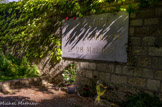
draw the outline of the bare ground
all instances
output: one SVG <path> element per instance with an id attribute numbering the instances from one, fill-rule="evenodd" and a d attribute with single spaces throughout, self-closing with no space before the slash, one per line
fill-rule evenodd
<path id="1" fill-rule="evenodd" d="M 18 89 L 12 90 L 12 93 L 8 94 L 0 93 L 0 107 L 105 107 L 105 106 L 96 105 L 94 104 L 94 100 L 95 99 L 91 98 L 80 97 L 75 94 L 68 94 L 64 91 L 58 90 L 57 91 L 53 88 L 47 89 L 48 88 L 36 87 L 30 87 L 32 88 L 28 88 Z M 110 105 L 107 105 L 106 107 L 110 107 Z"/>

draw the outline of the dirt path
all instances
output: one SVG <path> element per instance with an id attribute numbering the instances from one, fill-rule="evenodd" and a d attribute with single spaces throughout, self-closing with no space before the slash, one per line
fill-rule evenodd
<path id="1" fill-rule="evenodd" d="M 67 94 L 66 92 L 59 90 L 57 91 L 51 88 L 52 89 L 47 89 L 39 87 L 32 87 L 34 88 L 18 89 L 13 90 L 13 93 L 9 94 L 6 94 L 0 93 L 0 107 L 101 107 L 94 104 L 94 102 L 93 98 L 88 98 L 78 97 L 77 95 L 73 94 Z M 110 106 L 105 106 L 108 107 Z"/>

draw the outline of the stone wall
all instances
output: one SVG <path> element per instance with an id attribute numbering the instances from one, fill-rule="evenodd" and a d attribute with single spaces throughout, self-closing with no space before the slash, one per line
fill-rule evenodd
<path id="1" fill-rule="evenodd" d="M 136 92 L 133 90 L 144 90 L 149 92 L 153 92 L 162 93 L 162 3 L 160 2 L 157 6 L 148 8 L 144 8 L 140 10 L 136 13 L 131 13 L 130 16 L 129 27 L 128 50 L 127 48 L 128 54 L 128 62 L 126 63 L 111 62 L 101 61 L 83 60 L 77 59 L 66 59 L 64 58 L 60 63 L 56 64 L 57 63 L 52 63 L 50 57 L 46 57 L 40 61 L 38 66 L 41 71 L 45 74 L 47 72 L 51 76 L 55 78 L 55 76 L 61 74 L 61 73 L 65 67 L 74 62 L 76 63 L 78 67 L 77 74 L 76 84 L 77 84 L 79 91 L 83 89 L 84 85 L 88 85 L 90 90 L 92 93 L 96 92 L 95 88 L 95 84 L 97 80 L 100 80 L 109 87 L 115 89 L 115 92 L 110 92 L 110 90 L 109 89 L 109 94 L 114 94 L 112 95 L 118 94 L 118 93 L 115 87 L 122 87 L 120 90 L 124 91 L 128 89 L 129 89 L 134 92 Z M 120 97 L 125 95 L 127 94 L 119 94 L 117 98 L 115 95 L 114 99 L 118 100 Z"/>
<path id="2" fill-rule="evenodd" d="M 162 7 L 160 2 L 157 6 L 148 8 L 144 8 L 140 10 L 136 13 L 131 13 L 130 15 L 129 28 L 129 34 L 128 55 L 128 62 L 126 63 L 111 62 L 99 61 L 82 60 L 72 59 L 63 59 L 67 61 L 62 61 L 63 63 L 61 64 L 66 64 L 70 62 L 75 62 L 78 66 L 78 75 L 77 82 L 81 87 L 85 84 L 91 84 L 90 81 L 97 80 L 97 79 L 102 80 L 105 84 L 109 85 L 110 84 L 115 84 L 119 85 L 130 86 L 139 89 L 151 91 L 162 92 Z"/>

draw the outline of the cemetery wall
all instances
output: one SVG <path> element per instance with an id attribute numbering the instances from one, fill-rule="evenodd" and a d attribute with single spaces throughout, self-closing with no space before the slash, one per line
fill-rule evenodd
<path id="1" fill-rule="evenodd" d="M 84 84 L 86 84 L 92 87 L 92 83 L 90 81 L 96 80 L 98 79 L 102 81 L 108 85 L 111 84 L 115 84 L 129 86 L 134 87 L 138 89 L 142 89 L 159 92 L 162 92 L 162 10 L 161 3 L 159 3 L 157 7 L 144 8 L 140 10 L 136 13 L 131 13 L 130 15 L 129 26 L 128 51 L 127 49 L 128 55 L 128 62 L 126 63 L 111 62 L 103 61 L 82 60 L 78 59 L 64 59 L 64 61 L 61 61 L 61 64 L 65 64 L 67 65 L 68 63 L 75 62 L 78 66 L 78 76 L 77 81 L 80 86 L 84 86 Z"/>
<path id="2" fill-rule="evenodd" d="M 95 89 L 95 85 L 97 80 L 100 80 L 110 87 L 113 86 L 122 86 L 126 87 L 123 90 L 130 88 L 132 92 L 132 88 L 139 90 L 143 90 L 155 92 L 162 93 L 162 4 L 160 1 L 157 6 L 153 7 L 145 8 L 140 9 L 139 11 L 135 13 L 131 13 L 129 16 L 129 24 L 128 45 L 127 53 L 128 53 L 127 63 L 112 62 L 104 61 L 87 60 L 79 59 L 73 59 L 63 58 L 59 64 L 55 64 L 54 67 L 50 63 L 50 56 L 42 60 L 39 65 L 38 64 L 39 69 L 43 71 L 43 73 L 49 73 L 50 71 L 50 76 L 55 76 L 61 74 L 60 70 L 61 72 L 68 65 L 73 62 L 77 64 L 77 76 L 76 83 L 79 89 L 83 89 L 84 85 L 88 85 L 90 89 L 92 92 L 96 92 Z"/>

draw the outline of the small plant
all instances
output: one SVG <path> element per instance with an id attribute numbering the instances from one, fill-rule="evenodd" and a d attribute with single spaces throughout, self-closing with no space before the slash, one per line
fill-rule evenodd
<path id="1" fill-rule="evenodd" d="M 68 84 L 74 84 L 75 82 L 76 76 L 76 72 L 77 68 L 76 64 L 72 63 L 74 64 L 71 64 L 65 69 L 64 70 L 63 74 L 62 74 L 64 78 L 64 81 Z"/>
<path id="2" fill-rule="evenodd" d="M 22 60 L 17 59 L 13 57 L 13 56 L 9 54 L 6 57 L 2 51 L 0 51 L 0 81 L 7 80 L 9 80 L 19 78 L 34 77 L 39 76 L 39 71 L 36 66 L 37 65 L 31 65 L 29 61 L 28 61 L 26 57 L 23 57 Z"/>
<path id="3" fill-rule="evenodd" d="M 151 95 L 144 93 L 137 93 L 139 94 L 135 94 L 133 95 L 128 97 L 127 101 L 121 103 L 121 107 L 162 107 L 162 101 L 160 101 L 159 97 L 155 96 L 156 95 L 152 96 Z"/>

